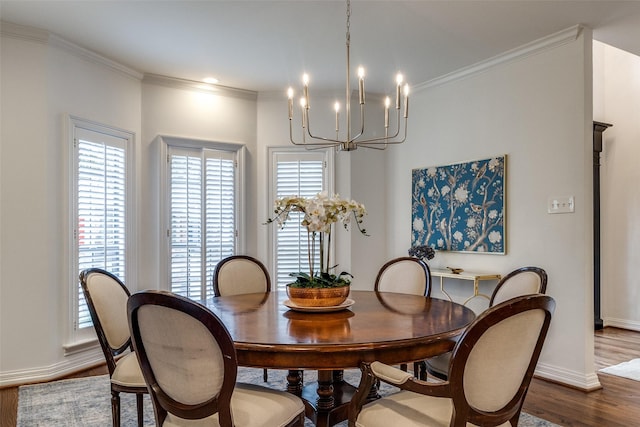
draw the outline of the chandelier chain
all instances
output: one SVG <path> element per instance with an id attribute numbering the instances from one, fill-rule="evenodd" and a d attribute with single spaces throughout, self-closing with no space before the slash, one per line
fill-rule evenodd
<path id="1" fill-rule="evenodd" d="M 348 46 L 350 43 L 350 23 L 351 9 L 351 5 L 349 0 L 347 2 L 347 11 L 346 30 L 346 42 Z"/>

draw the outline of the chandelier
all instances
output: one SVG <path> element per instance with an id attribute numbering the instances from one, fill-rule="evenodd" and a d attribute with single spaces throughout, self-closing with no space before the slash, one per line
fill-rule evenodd
<path id="1" fill-rule="evenodd" d="M 345 100 L 346 138 L 340 140 L 340 102 L 334 104 L 335 114 L 335 137 L 324 137 L 315 135 L 311 130 L 309 88 L 309 75 L 303 74 L 303 93 L 300 99 L 302 134 L 302 139 L 298 141 L 294 140 L 293 131 L 294 99 L 293 87 L 288 89 L 288 112 L 291 144 L 302 145 L 309 149 L 317 149 L 327 147 L 334 147 L 341 151 L 351 151 L 360 147 L 384 150 L 391 144 L 399 144 L 405 141 L 407 133 L 409 88 L 408 84 L 403 84 L 403 75 L 399 73 L 396 77 L 395 108 L 397 115 L 395 130 L 389 130 L 390 118 L 391 99 L 387 96 L 384 101 L 384 136 L 365 139 L 360 139 L 365 134 L 365 114 L 364 69 L 359 66 L 358 73 L 358 97 L 360 108 L 360 125 L 358 133 L 352 137 L 350 69 L 350 23 L 351 9 L 350 0 L 347 0 L 346 39 L 346 95 Z M 400 129 L 404 129 L 400 137 Z"/>

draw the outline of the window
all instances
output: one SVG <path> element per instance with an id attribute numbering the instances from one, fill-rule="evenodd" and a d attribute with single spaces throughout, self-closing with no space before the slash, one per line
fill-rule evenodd
<path id="1" fill-rule="evenodd" d="M 310 151 L 295 149 L 274 148 L 270 150 L 271 168 L 271 194 L 269 198 L 271 207 L 276 198 L 292 195 L 310 197 L 324 190 L 330 192 L 330 180 L 332 167 L 333 151 L 329 149 L 324 150 Z M 272 237 L 273 259 L 272 268 L 275 285 L 282 289 L 292 280 L 288 273 L 303 271 L 307 271 L 309 267 L 307 245 L 307 230 L 300 225 L 303 216 L 299 213 L 292 213 L 284 228 L 280 229 L 274 224 L 272 228 Z M 319 265 L 319 259 L 314 262 Z"/>
<path id="2" fill-rule="evenodd" d="M 167 199 L 166 203 L 167 219 L 168 287 L 171 291 L 196 300 L 205 299 L 213 294 L 212 281 L 215 267 L 220 260 L 239 251 L 239 230 L 241 222 L 238 207 L 241 193 L 240 189 L 239 156 L 238 146 L 217 148 L 215 143 L 194 147 L 183 145 L 167 145 Z"/>
<path id="3" fill-rule="evenodd" d="M 129 171 L 134 134 L 73 117 L 70 120 L 73 171 L 72 178 L 73 240 L 72 261 L 72 309 L 74 336 L 75 341 L 89 333 L 92 323 L 78 279 L 80 271 L 89 268 L 102 268 L 116 275 L 125 283 L 128 276 L 131 241 L 130 225 L 133 221 L 128 202 L 130 195 Z"/>

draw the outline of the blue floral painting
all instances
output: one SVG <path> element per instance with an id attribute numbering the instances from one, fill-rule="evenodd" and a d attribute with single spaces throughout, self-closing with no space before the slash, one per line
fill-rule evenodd
<path id="1" fill-rule="evenodd" d="M 412 170 L 412 227 L 411 246 L 424 245 L 443 251 L 472 252 L 504 254 L 506 245 L 505 238 L 505 171 L 506 155 L 487 159 L 436 167 Z"/>

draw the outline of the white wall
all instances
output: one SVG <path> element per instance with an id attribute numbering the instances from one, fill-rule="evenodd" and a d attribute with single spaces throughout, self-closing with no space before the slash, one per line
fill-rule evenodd
<path id="1" fill-rule="evenodd" d="M 255 213 L 256 173 L 256 93 L 232 89 L 215 92 L 201 90 L 190 84 L 154 77 L 140 81 L 141 75 L 41 31 L 3 23 L 1 58 L 2 116 L 0 156 L 0 233 L 0 385 L 44 380 L 103 361 L 102 354 L 95 344 L 87 350 L 65 356 L 63 347 L 69 340 L 68 282 L 76 274 L 69 273 L 69 208 L 67 144 L 64 118 L 68 114 L 135 132 L 135 159 L 138 222 L 135 252 L 136 274 L 126 280 L 130 290 L 159 288 L 159 270 L 165 266 L 160 260 L 159 167 L 162 163 L 153 140 L 161 135 L 246 144 L 247 150 L 246 181 L 247 253 L 255 253 L 259 220 Z"/>
<path id="2" fill-rule="evenodd" d="M 411 208 L 411 169 L 448 164 L 506 154 L 508 158 L 507 165 L 506 255 L 468 254 L 438 252 L 430 265 L 460 267 L 470 271 L 506 273 L 521 266 L 534 265 L 544 268 L 549 276 L 548 293 L 557 301 L 557 308 L 538 369 L 540 375 L 584 388 L 593 388 L 599 386 L 593 364 L 592 307 L 591 288 L 592 284 L 591 137 L 592 100 L 591 95 L 591 31 L 582 30 L 576 40 L 571 38 L 530 55 L 515 58 L 457 79 L 436 82 L 413 91 L 412 108 L 413 121 L 409 124 L 410 140 L 389 152 L 389 188 L 387 205 L 394 208 L 388 211 L 389 256 L 403 253 L 410 244 Z M 574 195 L 576 202 L 575 214 L 547 215 L 547 197 Z M 469 281 L 447 286 L 466 286 L 467 296 L 471 291 Z"/>
<path id="3" fill-rule="evenodd" d="M 140 134 L 140 83 L 135 73 L 115 68 L 80 49 L 76 50 L 60 40 L 42 33 L 18 30 L 14 33 L 3 23 L 1 43 L 1 109 L 0 226 L 0 383 L 18 378 L 23 381 L 51 377 L 100 357 L 100 352 L 96 349 L 90 354 L 64 356 L 63 346 L 68 343 L 69 309 L 67 302 L 70 277 L 77 277 L 69 269 L 69 250 L 68 143 L 65 132 L 65 115 L 70 114 Z"/>
<path id="4" fill-rule="evenodd" d="M 586 389 L 598 384 L 593 370 L 591 232 L 591 32 L 583 30 L 578 37 L 458 78 L 421 86 L 413 92 L 408 142 L 383 152 L 357 151 L 337 154 L 336 191 L 366 204 L 369 212 L 365 225 L 372 236 L 367 239 L 354 232 L 339 244 L 338 260 L 357 277 L 354 287 L 369 288 L 379 266 L 388 258 L 405 255 L 410 244 L 410 203 L 411 169 L 504 154 L 508 154 L 507 215 L 507 256 L 438 253 L 431 265 L 463 267 L 468 270 L 507 272 L 522 265 L 538 265 L 546 269 L 550 278 L 548 292 L 559 303 L 539 369 L 542 375 Z M 248 144 L 248 252 L 266 258 L 266 226 L 262 225 L 270 209 L 266 201 L 266 146 L 288 144 L 285 97 L 261 96 L 257 102 L 244 96 L 218 96 L 154 80 L 143 83 L 108 68 L 88 64 L 58 47 L 2 36 L 2 132 L 0 184 L 0 252 L 0 384 L 9 377 L 47 377 L 70 366 L 61 349 L 64 342 L 61 324 L 68 310 L 63 301 L 65 250 L 59 243 L 66 240 L 67 196 L 61 170 L 63 159 L 57 149 L 63 142 L 59 127 L 62 113 L 67 112 L 134 131 L 139 145 L 139 278 L 135 288 L 155 288 L 159 269 L 159 219 L 157 194 L 158 156 L 152 141 L 158 134 Z M 545 210 L 548 196 L 575 195 L 577 206 L 575 214 L 548 215 Z M 76 81 L 81 90 L 77 93 L 69 92 Z M 14 328 L 15 319 L 24 319 L 22 326 Z M 36 158 L 28 162 L 23 160 L 28 154 Z M 39 245 L 26 245 L 31 239 Z"/>
<path id="5" fill-rule="evenodd" d="M 637 255 L 640 251 L 640 196 L 636 190 L 636 184 L 640 179 L 637 159 L 640 158 L 640 57 L 601 43 L 594 42 L 594 120 L 614 124 L 603 133 L 603 152 L 601 156 L 601 247 L 602 257 L 601 284 L 602 299 L 601 316 L 606 326 L 615 326 L 640 331 L 640 265 L 637 261 Z"/>
<path id="6" fill-rule="evenodd" d="M 244 252 L 253 256 L 257 253 L 256 234 L 260 218 L 256 214 L 256 192 L 258 188 L 258 176 L 256 172 L 258 157 L 256 142 L 256 104 L 257 94 L 253 92 L 221 89 L 214 91 L 199 88 L 197 84 L 189 84 L 173 79 L 153 77 L 145 79 L 142 86 L 142 118 L 143 128 L 141 142 L 142 159 L 141 164 L 142 175 L 141 190 L 140 226 L 140 289 L 156 289 L 160 287 L 161 269 L 166 268 L 166 263 L 162 261 L 161 251 L 165 244 L 166 233 L 160 223 L 160 168 L 167 164 L 160 157 L 157 136 L 172 136 L 191 139 L 243 144 L 247 147 L 246 164 L 246 202 L 244 209 L 248 226 L 245 238 L 247 245 Z"/>

